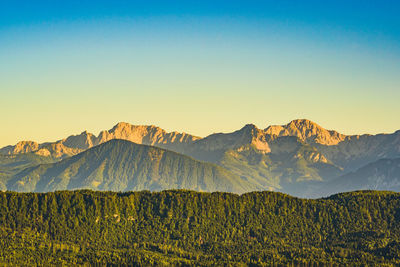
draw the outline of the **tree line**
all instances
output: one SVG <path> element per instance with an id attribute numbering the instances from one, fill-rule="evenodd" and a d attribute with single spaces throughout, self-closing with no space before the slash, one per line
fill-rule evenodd
<path id="1" fill-rule="evenodd" d="M 239 195 L 228 193 L 206 193 L 183 190 L 173 190 L 158 192 L 105 192 L 82 190 L 78 191 L 60 191 L 48 193 L 26 193 L 0 192 L 0 264 L 56 264 L 83 265 L 87 264 L 178 265 L 252 265 L 257 266 L 290 264 L 307 266 L 312 265 L 346 264 L 359 265 L 372 264 L 389 265 L 400 265 L 400 194 L 391 192 L 367 191 L 344 193 L 321 199 L 301 199 L 274 192 L 255 192 Z"/>

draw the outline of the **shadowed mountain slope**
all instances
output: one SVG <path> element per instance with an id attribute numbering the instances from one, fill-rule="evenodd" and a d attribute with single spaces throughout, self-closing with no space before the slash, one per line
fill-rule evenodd
<path id="1" fill-rule="evenodd" d="M 395 159 L 382 159 L 372 163 L 370 163 L 363 167 L 355 171 L 334 179 L 328 183 L 323 185 L 320 191 L 325 193 L 325 195 L 329 195 L 335 193 L 357 190 L 369 189 L 374 190 L 390 190 L 400 192 L 400 157 Z"/>
<path id="2" fill-rule="evenodd" d="M 314 122 L 304 119 L 299 119 L 292 121 L 285 125 L 270 126 L 264 129 L 259 129 L 254 124 L 249 124 L 238 130 L 231 133 L 217 133 L 201 138 L 189 134 L 173 132 L 169 133 L 155 126 L 138 126 L 121 122 L 109 130 L 103 131 L 97 136 L 85 131 L 78 135 L 71 136 L 53 143 L 38 144 L 30 141 L 20 142 L 14 146 L 8 146 L 0 149 L 0 154 L 13 155 L 30 153 L 48 158 L 47 162 L 54 162 L 75 155 L 95 146 L 114 139 L 123 139 L 137 143 L 159 147 L 189 156 L 195 159 L 219 165 L 238 177 L 243 181 L 250 183 L 256 188 L 267 190 L 277 190 L 298 196 L 306 197 L 319 188 L 319 183 L 328 183 L 338 177 L 354 171 L 372 162 L 386 158 L 400 158 L 400 130 L 392 134 L 364 135 L 344 135 L 332 130 L 327 130 Z M 6 180 L 0 176 L 0 182 L 6 185 Z M 25 166 L 34 166 L 35 159 Z"/>
<path id="3" fill-rule="evenodd" d="M 25 170 L 17 174 L 7 184 L 8 190 L 25 191 L 39 191 L 70 190 L 84 188 L 103 190 L 123 191 L 130 190 L 159 190 L 177 188 L 191 189 L 201 191 L 224 191 L 240 193 L 259 189 L 258 188 L 226 170 L 213 164 L 200 162 L 191 158 L 180 154 L 155 147 L 137 144 L 123 140 L 113 140 L 56 163 L 40 165 Z"/>

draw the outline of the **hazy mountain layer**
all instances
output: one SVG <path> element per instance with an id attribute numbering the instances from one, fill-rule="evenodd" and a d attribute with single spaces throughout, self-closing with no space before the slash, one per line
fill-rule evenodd
<path id="1" fill-rule="evenodd" d="M 8 190 L 23 191 L 40 191 L 69 190 L 87 188 L 91 189 L 120 191 L 133 190 L 158 190 L 182 188 L 203 191 L 224 191 L 240 193 L 260 189 L 260 188 L 247 182 L 239 177 L 220 167 L 209 163 L 204 163 L 180 154 L 155 147 L 136 144 L 125 140 L 112 140 L 88 150 L 70 158 L 65 159 L 57 163 L 40 165 L 22 171 L 9 180 L 7 186 Z"/>
<path id="2" fill-rule="evenodd" d="M 10 146 L 0 149 L 1 154 L 17 154 L 29 152 L 38 155 L 48 157 L 50 162 L 75 155 L 87 149 L 113 139 L 124 139 L 140 144 L 156 146 L 187 155 L 199 160 L 218 164 L 256 187 L 268 190 L 278 190 L 300 196 L 309 196 L 317 184 L 328 182 L 340 176 L 383 158 L 393 158 L 400 157 L 400 130 L 392 134 L 364 135 L 347 136 L 332 130 L 327 130 L 315 123 L 308 120 L 295 120 L 285 125 L 277 126 L 270 126 L 265 129 L 258 129 L 255 125 L 249 124 L 234 132 L 213 134 L 204 138 L 200 138 L 189 134 L 173 132 L 169 133 L 155 126 L 137 126 L 124 123 L 119 123 L 109 130 L 100 132 L 98 136 L 86 132 L 52 143 L 38 144 L 34 142 L 21 142 L 14 146 Z M 34 165 L 34 161 L 29 165 Z"/>
<path id="3" fill-rule="evenodd" d="M 367 165 L 355 171 L 337 178 L 322 186 L 321 192 L 325 192 L 325 195 L 329 195 L 335 193 L 364 189 L 381 190 L 390 190 L 400 192 L 400 157 L 395 159 L 382 159 Z"/>
<path id="4" fill-rule="evenodd" d="M 315 145 L 316 148 L 330 160 L 337 165 L 342 167 L 346 171 L 350 171 L 355 170 L 371 162 L 384 158 L 391 158 L 400 157 L 400 131 L 396 131 L 395 133 L 391 134 L 366 135 L 356 136 L 348 136 L 346 140 L 334 146 Z"/>
<path id="5" fill-rule="evenodd" d="M 7 155 L 0 155 L 0 190 L 7 190 L 6 185 L 9 179 L 10 179 L 16 174 L 27 168 L 39 165 L 45 163 L 50 163 L 54 161 L 54 159 L 50 157 L 46 157 L 38 155 L 31 153 L 23 153 L 25 154 Z"/>

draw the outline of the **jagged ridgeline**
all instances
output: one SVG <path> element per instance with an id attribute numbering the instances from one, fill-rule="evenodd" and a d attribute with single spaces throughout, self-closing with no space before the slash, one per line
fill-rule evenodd
<path id="1" fill-rule="evenodd" d="M 109 130 L 101 131 L 97 136 L 86 131 L 54 142 L 38 143 L 31 141 L 24 141 L 0 149 L 0 190 L 45 191 L 69 188 L 89 188 L 99 190 L 138 190 L 142 189 L 153 190 L 173 188 L 183 188 L 210 191 L 250 192 L 256 190 L 267 190 L 278 191 L 302 197 L 320 197 L 339 192 L 366 189 L 399 191 L 400 186 L 399 165 L 395 162 L 400 159 L 400 130 L 390 134 L 364 135 L 345 135 L 333 130 L 328 130 L 313 122 L 305 119 L 292 120 L 287 125 L 273 125 L 261 130 L 254 125 L 249 124 L 236 131 L 229 133 L 215 133 L 203 138 L 185 133 L 169 132 L 155 126 L 132 125 L 127 123 L 119 123 Z M 119 182 L 126 180 L 125 174 L 132 170 L 129 164 L 110 164 L 103 161 L 104 166 L 93 160 L 86 161 L 92 165 L 84 164 L 85 168 L 78 171 L 70 168 L 60 176 L 54 169 L 47 169 L 46 178 L 37 183 L 38 176 L 45 167 L 23 170 L 44 163 L 55 163 L 93 148 L 115 139 L 122 139 L 139 144 L 148 145 L 178 153 L 199 161 L 215 164 L 221 167 L 217 172 L 231 175 L 227 187 L 214 185 L 204 178 L 205 185 L 201 185 L 202 177 L 211 177 L 198 172 L 194 177 L 199 180 L 193 182 L 165 184 L 172 179 L 162 182 L 157 173 L 147 179 L 151 183 L 145 183 L 143 179 L 139 184 Z M 103 183 L 109 180 L 104 169 L 105 165 L 118 169 L 106 172 L 114 174 L 115 182 Z M 83 183 L 78 183 L 70 176 L 76 173 L 92 175 L 90 178 L 80 179 Z M 181 166 L 185 168 L 190 165 L 185 163 Z M 155 170 L 156 166 L 146 163 Z M 142 159 L 152 160 L 153 156 Z M 204 169 L 199 164 L 197 170 Z M 166 152 L 173 158 L 178 157 Z M 172 166 L 163 170 L 176 168 Z M 97 172 L 101 174 L 94 178 Z M 116 156 L 109 160 L 114 161 Z"/>
<path id="2" fill-rule="evenodd" d="M 17 264 L 29 265 L 42 264 L 136 264 L 140 265 L 159 264 L 184 265 L 280 265 L 289 263 L 300 264 L 327 264 L 346 265 L 371 264 L 391 266 L 400 264 L 400 193 L 367 191 L 339 194 L 326 199 L 310 200 L 300 199 L 273 192 L 257 192 L 238 195 L 227 193 L 203 193 L 177 190 L 152 193 L 147 191 L 122 193 L 85 191 L 61 191 L 49 193 L 24 193 L 0 192 L 0 265 Z"/>
<path id="3" fill-rule="evenodd" d="M 8 190 L 30 192 L 28 191 L 42 192 L 59 190 L 90 189 L 119 191 L 138 190 L 190 189 L 200 191 L 223 191 L 240 193 L 260 189 L 223 168 L 214 164 L 198 161 L 186 156 L 170 151 L 156 147 L 136 144 L 129 141 L 115 139 L 85 151 L 77 155 L 52 164 L 43 164 L 28 168 L 14 176 L 7 184 Z"/>

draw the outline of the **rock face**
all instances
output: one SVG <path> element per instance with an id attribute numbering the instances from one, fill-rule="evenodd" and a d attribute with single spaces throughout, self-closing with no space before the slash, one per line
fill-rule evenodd
<path id="1" fill-rule="evenodd" d="M 200 138 L 189 134 L 183 133 L 174 132 L 168 133 L 164 130 L 158 127 L 152 125 L 150 126 L 140 126 L 132 125 L 127 123 L 121 122 L 114 126 L 111 130 L 107 131 L 102 131 L 99 135 L 96 141 L 96 144 L 100 144 L 108 141 L 114 139 L 121 139 L 130 141 L 139 144 L 143 144 L 162 147 L 165 148 L 174 148 L 171 150 L 178 151 L 184 149 L 185 145 L 192 143 Z"/>
<path id="2" fill-rule="evenodd" d="M 0 149 L 0 154 L 7 155 L 13 155 L 18 154 L 27 153 L 38 150 L 39 146 L 39 144 L 33 141 L 20 141 L 22 142 L 18 142 L 15 146 L 7 146 L 3 148 Z"/>
<path id="3" fill-rule="evenodd" d="M 65 145 L 61 142 L 56 142 L 58 143 L 52 143 L 41 145 L 39 150 L 32 152 L 37 155 L 44 156 L 52 157 L 58 159 L 67 157 L 75 155 L 85 150 L 85 149 L 70 147 Z"/>
<path id="4" fill-rule="evenodd" d="M 265 135 L 263 131 L 259 129 L 254 125 L 248 124 L 241 129 L 232 133 L 225 134 L 223 133 L 213 134 L 205 138 L 199 140 L 194 144 L 195 150 L 208 151 L 213 151 L 233 149 L 242 149 L 247 146 L 250 145 L 259 151 L 265 153 L 271 152 L 268 142 L 268 136 Z"/>
<path id="5" fill-rule="evenodd" d="M 269 135 L 274 138 L 278 137 L 287 136 L 293 136 L 297 137 L 304 142 L 310 143 L 314 143 L 331 146 L 332 145 L 336 145 L 346 139 L 346 135 L 341 134 L 335 131 L 327 130 L 323 128 L 317 124 L 309 120 L 303 119 L 294 120 L 287 124 L 282 126 L 270 126 L 265 129 L 265 133 Z"/>
<path id="6" fill-rule="evenodd" d="M 7 189 L 19 191 L 34 191 L 39 192 L 61 190 L 70 190 L 86 188 L 97 190 L 111 190 L 115 191 L 142 190 L 189 189 L 201 191 L 225 191 L 239 193 L 260 189 L 241 178 L 216 165 L 197 161 L 189 157 L 170 151 L 155 147 L 136 144 L 125 140 L 111 140 L 74 156 L 52 164 L 39 165 L 35 167 L 26 169 L 13 177 L 7 184 Z"/>
<path id="7" fill-rule="evenodd" d="M 97 137 L 92 134 L 87 132 L 86 130 L 79 135 L 74 135 L 70 136 L 61 142 L 64 146 L 72 148 L 76 148 L 81 150 L 85 150 L 99 144 L 98 139 Z"/>
<path id="8" fill-rule="evenodd" d="M 112 129 L 100 132 L 98 137 L 85 131 L 78 135 L 74 135 L 53 143 L 38 144 L 34 142 L 21 142 L 14 146 L 10 146 L 0 149 L 0 154 L 11 155 L 30 153 L 40 156 L 49 157 L 57 161 L 77 154 L 114 139 L 123 139 L 139 144 L 150 145 L 180 153 L 201 161 L 210 162 L 221 166 L 259 188 L 271 190 L 279 190 L 283 192 L 300 196 L 308 196 L 312 184 L 328 182 L 340 176 L 383 158 L 400 158 L 400 131 L 390 134 L 366 135 L 344 135 L 332 130 L 326 130 L 314 122 L 304 119 L 299 119 L 280 126 L 270 126 L 264 129 L 259 129 L 254 124 L 249 124 L 238 130 L 231 133 L 216 133 L 203 138 L 184 133 L 168 132 L 156 126 L 138 126 L 122 122 L 115 125 Z"/>
<path id="9" fill-rule="evenodd" d="M 43 156 L 49 156 L 60 159 L 74 155 L 100 144 L 101 144 L 114 139 L 121 139 L 126 140 L 140 144 L 151 145 L 169 149 L 180 152 L 184 150 L 186 146 L 201 138 L 189 134 L 174 132 L 168 133 L 164 130 L 155 126 L 137 126 L 122 122 L 120 122 L 111 129 L 110 130 L 102 131 L 97 137 L 94 135 L 85 131 L 78 135 L 73 135 L 53 143 L 46 143 L 40 144 L 30 141 L 23 141 L 18 143 L 14 146 L 8 146 L 0 149 L 0 154 L 8 155 L 33 152 L 34 153 Z"/>

